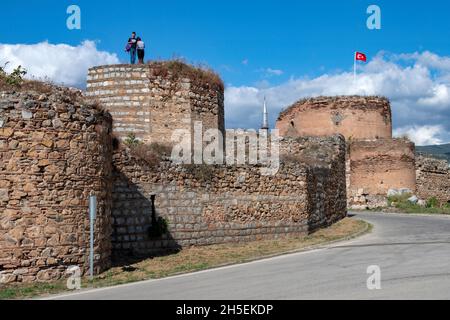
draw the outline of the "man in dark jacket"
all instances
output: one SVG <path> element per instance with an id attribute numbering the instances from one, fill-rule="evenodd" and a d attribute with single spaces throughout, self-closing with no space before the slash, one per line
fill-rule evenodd
<path id="1" fill-rule="evenodd" d="M 137 41 L 136 34 L 134 31 L 131 36 L 132 37 L 128 39 L 127 50 L 130 54 L 130 63 L 135 65 L 136 59 Z"/>

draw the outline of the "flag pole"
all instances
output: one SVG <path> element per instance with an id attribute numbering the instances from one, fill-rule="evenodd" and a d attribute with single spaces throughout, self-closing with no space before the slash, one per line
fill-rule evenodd
<path id="1" fill-rule="evenodd" d="M 354 84 L 356 84 L 356 54 L 358 53 L 354 52 L 354 58 L 353 56 L 354 64 Z"/>

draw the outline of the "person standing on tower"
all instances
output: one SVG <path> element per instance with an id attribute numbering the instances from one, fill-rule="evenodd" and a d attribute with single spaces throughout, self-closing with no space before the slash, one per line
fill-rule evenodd
<path id="1" fill-rule="evenodd" d="M 143 40 L 139 37 L 137 39 L 137 49 L 138 63 L 140 64 L 144 64 L 145 48 L 145 44 Z"/>
<path id="2" fill-rule="evenodd" d="M 125 50 L 130 53 L 130 63 L 135 65 L 136 59 L 137 43 L 136 34 L 135 32 L 132 32 L 131 38 L 128 39 L 128 42 Z"/>

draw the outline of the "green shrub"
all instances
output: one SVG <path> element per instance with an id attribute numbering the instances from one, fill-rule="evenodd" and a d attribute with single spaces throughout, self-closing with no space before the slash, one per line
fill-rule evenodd
<path id="1" fill-rule="evenodd" d="M 141 144 L 141 141 L 138 139 L 136 137 L 134 133 L 129 133 L 127 137 L 124 142 L 127 146 L 132 147 L 133 147 L 137 146 Z"/>
<path id="2" fill-rule="evenodd" d="M 401 212 L 412 213 L 439 214 L 450 214 L 450 205 L 445 205 L 441 207 L 439 205 L 439 201 L 434 197 L 429 199 L 425 207 L 409 202 L 408 200 L 411 196 L 409 193 L 404 195 L 400 195 L 389 197 L 388 200 L 389 206 L 394 207 Z"/>
<path id="3" fill-rule="evenodd" d="M 433 198 L 428 199 L 426 205 L 427 208 L 438 208 L 439 206 L 439 202 L 436 197 L 431 197 Z"/>
<path id="4" fill-rule="evenodd" d="M 388 197 L 388 205 L 391 206 L 396 206 L 399 204 L 404 204 L 402 205 L 408 204 L 412 204 L 407 200 L 413 195 L 409 193 L 406 194 L 396 195 Z"/>
<path id="5" fill-rule="evenodd" d="M 149 229 L 149 237 L 154 238 L 158 238 L 168 233 L 168 224 L 167 220 L 162 217 L 158 217 L 155 224 L 154 222 L 151 227 Z"/>
<path id="6" fill-rule="evenodd" d="M 27 74 L 27 71 L 19 65 L 20 66 L 16 67 L 9 75 L 5 70 L 5 69 L 8 63 L 7 63 L 2 67 L 0 67 L 0 83 L 1 81 L 3 87 L 18 87 L 22 85 L 24 81 L 23 77 Z"/>

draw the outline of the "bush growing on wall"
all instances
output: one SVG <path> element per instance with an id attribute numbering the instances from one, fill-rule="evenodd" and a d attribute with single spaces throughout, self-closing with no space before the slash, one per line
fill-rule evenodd
<path id="1" fill-rule="evenodd" d="M 166 158 L 170 157 L 172 148 L 170 146 L 154 142 L 150 144 L 146 144 L 137 139 L 135 135 L 132 133 L 127 136 L 124 142 L 130 149 L 132 155 L 139 159 L 145 161 L 149 165 L 153 167 L 158 165 Z"/>
<path id="2" fill-rule="evenodd" d="M 3 88 L 3 86 L 7 86 L 16 87 L 21 85 L 24 81 L 23 77 L 27 74 L 27 71 L 19 65 L 20 66 L 16 67 L 9 75 L 5 70 L 5 67 L 9 64 L 7 63 L 2 67 L 0 67 L 0 81 L 2 85 Z"/>

